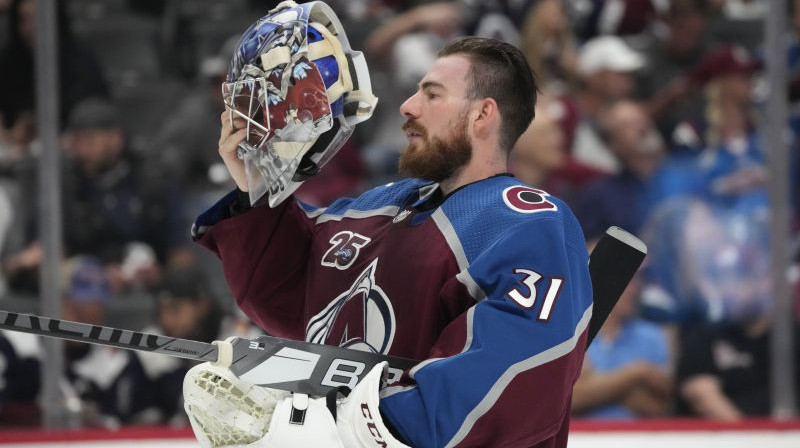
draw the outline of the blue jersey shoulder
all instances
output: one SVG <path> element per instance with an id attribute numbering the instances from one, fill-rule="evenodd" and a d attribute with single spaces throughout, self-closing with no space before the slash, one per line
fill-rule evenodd
<path id="1" fill-rule="evenodd" d="M 405 179 L 380 186 L 367 191 L 356 198 L 345 198 L 339 199 L 326 208 L 316 208 L 303 203 L 304 208 L 307 213 L 333 219 L 347 215 L 374 212 L 379 213 L 383 210 L 396 209 L 414 202 L 425 189 L 423 187 L 433 183 L 420 179 Z"/>
<path id="2" fill-rule="evenodd" d="M 497 176 L 467 186 L 453 194 L 442 206 L 445 215 L 451 224 L 468 260 L 472 260 L 510 231 L 520 232 L 520 226 L 530 230 L 532 238 L 538 233 L 553 234 L 553 232 L 545 231 L 545 227 L 554 226 L 559 229 L 554 233 L 563 234 L 568 244 L 585 245 L 583 235 L 577 220 L 572 212 L 564 202 L 542 190 L 530 187 L 510 176 Z"/>

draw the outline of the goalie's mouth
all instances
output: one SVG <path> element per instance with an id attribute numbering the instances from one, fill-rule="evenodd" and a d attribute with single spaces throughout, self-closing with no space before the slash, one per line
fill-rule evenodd
<path id="1" fill-rule="evenodd" d="M 406 135 L 407 139 L 420 138 L 424 138 L 426 133 L 423 127 L 411 121 L 407 121 L 402 127 L 402 128 Z"/>

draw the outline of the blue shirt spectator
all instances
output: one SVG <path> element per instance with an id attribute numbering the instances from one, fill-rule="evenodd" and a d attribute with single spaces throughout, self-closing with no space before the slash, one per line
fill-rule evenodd
<path id="1" fill-rule="evenodd" d="M 663 142 L 653 123 L 642 106 L 630 101 L 619 101 L 608 110 L 604 133 L 610 150 L 622 168 L 620 172 L 595 181 L 584 190 L 575 209 L 588 241 L 599 238 L 609 226 L 615 225 L 635 234 L 639 232 L 645 220 L 647 211 L 649 180 L 659 167 L 663 160 L 664 148 Z"/>
<path id="2" fill-rule="evenodd" d="M 614 339 L 597 338 L 590 346 L 587 351 L 587 357 L 595 371 L 601 373 L 606 373 L 614 371 L 638 361 L 646 361 L 667 371 L 670 364 L 668 344 L 664 331 L 657 325 L 639 318 L 634 318 L 624 324 Z M 620 404 L 611 404 L 582 415 L 587 418 L 600 419 L 629 419 L 636 418 L 637 414 L 631 409 Z"/>
<path id="3" fill-rule="evenodd" d="M 638 317 L 642 280 L 637 274 L 623 294 L 594 341 L 588 348 L 580 376 L 573 389 L 572 411 L 575 416 L 596 419 L 627 419 L 663 416 L 670 412 L 673 402 L 671 368 L 672 360 L 671 339 L 667 330 Z"/>

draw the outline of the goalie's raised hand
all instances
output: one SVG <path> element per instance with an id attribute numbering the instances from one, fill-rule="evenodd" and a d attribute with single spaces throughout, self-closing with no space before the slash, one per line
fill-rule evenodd
<path id="1" fill-rule="evenodd" d="M 220 116 L 221 122 L 220 139 L 218 145 L 218 152 L 231 176 L 238 188 L 242 191 L 248 191 L 248 183 L 243 161 L 237 155 L 238 146 L 247 136 L 247 132 L 245 120 L 240 118 L 234 118 L 230 110 L 226 110 Z"/>

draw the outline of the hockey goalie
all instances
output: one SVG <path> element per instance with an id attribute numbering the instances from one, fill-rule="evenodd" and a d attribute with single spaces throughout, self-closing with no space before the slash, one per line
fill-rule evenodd
<path id="1" fill-rule="evenodd" d="M 340 199 L 324 209 L 300 202 L 293 194 L 303 181 L 320 171 L 376 105 L 364 56 L 351 48 L 335 12 L 322 2 L 283 2 L 244 32 L 236 48 L 223 89 L 226 111 L 221 115 L 220 156 L 238 187 L 197 218 L 192 230 L 194 241 L 218 255 L 237 305 L 258 325 L 274 336 L 423 360 L 387 386 L 386 364 L 377 365 L 362 380 L 320 397 L 261 388 L 231 373 L 231 342 L 218 341 L 219 361 L 193 367 L 184 381 L 185 408 L 202 446 L 295 447 L 566 447 L 572 387 L 580 372 L 592 310 L 592 289 L 583 234 L 576 219 L 564 202 L 507 174 L 507 157 L 512 146 L 533 120 L 537 86 L 523 55 L 509 43 L 471 37 L 454 40 L 443 49 L 413 95 L 400 107 L 408 144 L 398 163 L 403 180 L 369 190 L 356 198 Z"/>

